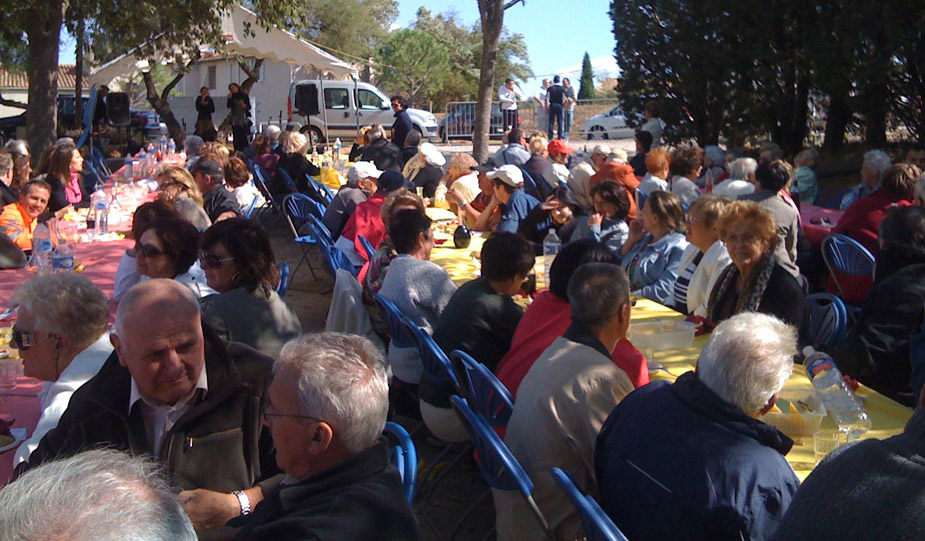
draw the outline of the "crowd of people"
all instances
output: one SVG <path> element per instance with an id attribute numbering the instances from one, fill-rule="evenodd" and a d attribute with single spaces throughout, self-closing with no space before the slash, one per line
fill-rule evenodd
<path id="1" fill-rule="evenodd" d="M 547 522 L 547 532 L 518 492 L 493 491 L 498 539 L 577 538 L 583 533 L 578 514 L 549 472 L 559 466 L 632 538 L 812 538 L 842 525 L 834 512 L 843 496 L 863 507 L 856 488 L 872 478 L 896 480 L 892 491 L 865 489 L 863 503 L 917 497 L 921 466 L 896 462 L 920 460 L 919 410 L 900 437 L 858 444 L 824 462 L 802 488 L 785 458 L 794 441 L 760 418 L 773 408 L 803 346 L 811 344 L 809 293 L 826 288 L 825 277 L 811 272 L 818 251 L 804 236 L 800 206 L 819 202 L 818 151 L 806 149 L 787 162 L 778 146 L 766 143 L 755 153 L 689 145 L 664 148 L 657 106 L 650 104 L 634 157 L 600 144 L 580 159 L 568 144 L 570 86 L 555 84 L 545 90 L 549 131 L 526 134 L 516 124 L 518 90 L 511 80 L 500 89 L 516 107 L 502 99 L 502 114 L 512 123 L 501 148 L 481 164 L 463 151 L 447 157 L 409 126 L 404 96 L 391 98 L 396 120 L 390 135 L 379 125 L 363 127 L 352 150 L 346 182 L 328 203 L 308 178 L 320 174 L 303 133 L 271 129 L 235 149 L 190 135 L 185 165 L 162 167 L 157 174 L 158 198 L 135 210 L 131 233 L 135 245 L 122 255 L 115 278 L 116 321 L 109 330 L 110 305 L 100 289 L 79 273 L 36 276 L 18 287 L 11 303 L 19 307 L 13 337 L 27 375 L 47 382 L 39 425 L 14 456 L 16 480 L 0 491 L 0 530 L 30 540 L 61 531 L 76 539 L 117 527 L 142 539 L 191 539 L 199 535 L 244 539 L 417 539 L 422 534 L 382 434 L 387 418 L 420 422 L 439 442 L 468 442 L 470 430 L 450 404 L 460 388 L 429 373 L 419 349 L 393 338 L 381 300 L 390 302 L 444 352 L 463 351 L 493 372 L 515 399 L 509 422 L 498 433 L 534 483 L 533 498 Z M 844 214 L 831 230 L 852 237 L 876 255 L 875 281 L 844 342 L 831 351 L 843 373 L 908 406 L 925 382 L 925 368 L 910 361 L 910 343 L 925 323 L 925 185 L 918 146 L 896 165 L 883 150 L 865 153 L 860 184 L 835 199 Z M 305 335 L 297 315 L 277 291 L 280 275 L 268 234 L 246 209 L 292 192 L 303 192 L 325 208 L 317 222 L 358 272 L 349 276 L 359 317 L 344 328 Z M 81 154 L 70 141 L 58 141 L 30 172 L 27 149 L 18 141 L 0 153 L 1 264 L 11 268 L 24 266 L 36 225 L 88 200 Z M 646 298 L 676 310 L 710 334 L 693 371 L 668 382 L 650 382 L 647 361 L 627 338 L 636 298 Z M 484 233 L 479 277 L 458 286 L 445 269 L 430 260 L 436 241 L 428 207 L 445 208 L 457 216 L 462 229 Z M 552 230 L 563 245 L 548 268 L 548 284 L 524 310 L 517 302 Z M 246 102 L 232 90 L 233 128 L 247 127 Z M 101 495 L 75 510 L 75 485 L 88 483 Z M 921 533 L 921 518 L 902 505 L 902 531 Z M 884 518 L 871 509 L 864 532 L 883 530 Z M 95 505 L 114 494 L 125 495 L 108 506 Z"/>

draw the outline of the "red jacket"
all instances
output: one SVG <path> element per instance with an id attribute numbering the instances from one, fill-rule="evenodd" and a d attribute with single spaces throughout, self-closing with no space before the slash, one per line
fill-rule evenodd
<path id="1" fill-rule="evenodd" d="M 850 206 L 832 230 L 833 233 L 840 233 L 848 236 L 859 242 L 876 255 L 879 248 L 878 237 L 880 223 L 887 213 L 894 208 L 914 205 L 913 201 L 897 195 L 882 187 L 867 195 L 857 200 Z"/>
<path id="2" fill-rule="evenodd" d="M 604 166 L 589 178 L 589 189 L 593 188 L 605 180 L 613 180 L 622 185 L 626 189 L 630 205 L 630 209 L 628 215 L 628 220 L 636 219 L 637 215 L 637 210 L 634 190 L 639 186 L 640 181 L 635 175 L 631 166 L 627 164 L 609 161 L 604 164 Z"/>

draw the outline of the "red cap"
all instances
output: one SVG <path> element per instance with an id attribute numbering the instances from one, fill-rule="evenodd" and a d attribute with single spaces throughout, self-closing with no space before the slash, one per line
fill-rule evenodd
<path id="1" fill-rule="evenodd" d="M 556 139 L 550 142 L 549 142 L 547 150 L 550 155 L 563 154 L 569 154 L 573 153 L 573 149 L 566 144 L 562 139 Z"/>

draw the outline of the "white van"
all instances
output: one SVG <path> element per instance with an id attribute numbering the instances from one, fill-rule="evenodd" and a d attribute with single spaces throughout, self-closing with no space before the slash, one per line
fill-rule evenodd
<path id="1" fill-rule="evenodd" d="M 380 124 L 387 130 L 391 128 L 394 120 L 394 114 L 389 97 L 373 85 L 363 82 L 322 80 L 297 80 L 290 85 L 288 105 L 287 104 L 289 122 L 297 121 L 301 123 L 300 132 L 309 133 L 313 142 L 338 138 L 351 140 L 355 139 L 358 128 L 366 125 Z M 409 108 L 408 112 L 415 130 L 419 131 L 425 139 L 438 136 L 438 124 L 433 114 L 424 110 Z M 324 98 L 323 110 L 321 100 L 322 93 Z"/>

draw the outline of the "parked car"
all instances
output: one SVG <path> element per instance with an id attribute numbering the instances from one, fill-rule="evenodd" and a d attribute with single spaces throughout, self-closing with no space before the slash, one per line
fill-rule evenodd
<path id="1" fill-rule="evenodd" d="M 474 133 L 476 103 L 467 102 L 452 104 L 448 108 L 448 115 L 439 123 L 438 134 L 441 141 L 446 142 L 452 139 L 464 139 L 471 140 Z M 493 139 L 501 139 L 503 135 L 503 121 L 501 111 L 498 103 L 492 103 L 489 137 Z"/>
<path id="2" fill-rule="evenodd" d="M 599 139 L 621 139 L 634 137 L 635 130 L 627 125 L 623 113 L 617 105 L 605 113 L 596 115 L 587 120 L 582 126 L 581 132 L 588 140 Z"/>

